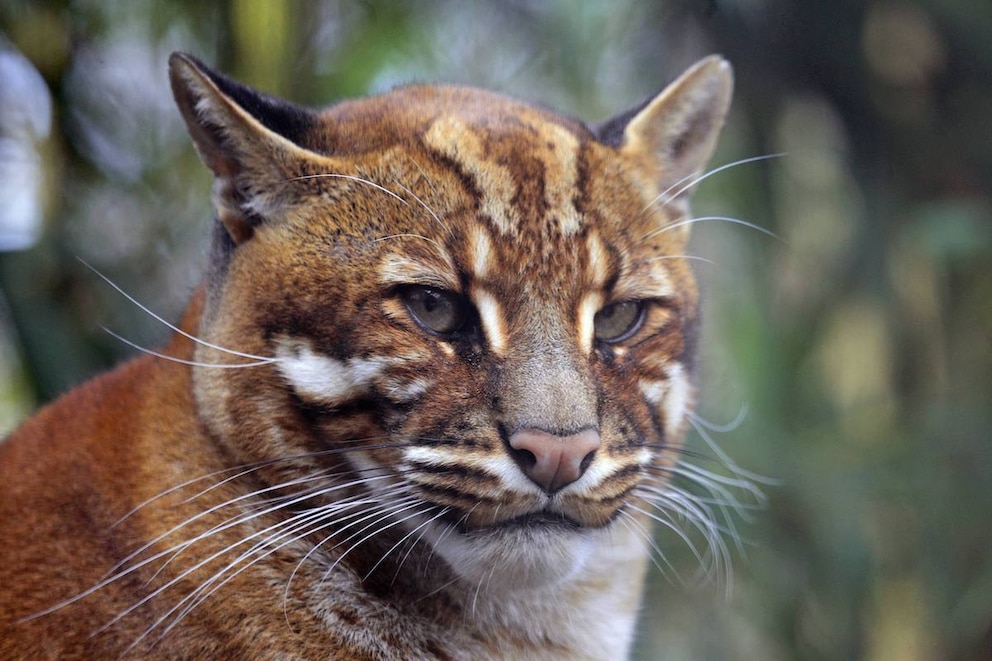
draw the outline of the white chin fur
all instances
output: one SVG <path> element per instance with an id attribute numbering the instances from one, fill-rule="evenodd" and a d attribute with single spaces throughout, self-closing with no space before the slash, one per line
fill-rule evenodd
<path id="1" fill-rule="evenodd" d="M 443 528 L 433 526 L 428 536 L 436 551 L 462 579 L 471 585 L 481 585 L 489 594 L 536 590 L 559 584 L 573 577 L 584 567 L 594 548 L 598 531 L 578 531 L 566 529 L 514 528 L 466 533 L 444 532 Z"/>

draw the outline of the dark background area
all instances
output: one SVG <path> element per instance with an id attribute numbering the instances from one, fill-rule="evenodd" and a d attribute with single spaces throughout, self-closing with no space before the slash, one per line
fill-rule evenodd
<path id="1" fill-rule="evenodd" d="M 639 656 L 645 659 L 992 659 L 992 27 L 992 3 L 972 0 L 772 0 L 636 2 L 278 2 L 247 0 L 165 2 L 4 0 L 0 4 L 0 435 L 58 393 L 135 352 L 103 331 L 103 325 L 145 347 L 160 344 L 168 332 L 115 292 L 79 260 L 89 263 L 165 318 L 176 319 L 204 267 L 209 224 L 209 176 L 190 146 L 167 86 L 166 59 L 172 50 L 186 50 L 255 87 L 307 104 L 320 105 L 414 81 L 460 82 L 498 89 L 595 121 L 625 110 L 653 94 L 699 57 L 717 51 L 732 61 L 737 75 L 735 106 L 713 166 L 760 155 L 786 155 L 729 168 L 698 186 L 696 214 L 732 216 L 773 231 L 776 239 L 732 223 L 698 223 L 692 240 L 706 303 L 699 413 L 717 428 L 714 439 L 740 466 L 775 480 L 764 486 L 766 506 L 735 519 L 745 543 L 734 559 L 733 583 L 694 581 L 694 557 L 669 533 L 658 531 L 658 544 L 679 574 L 654 572 L 645 605 Z M 689 442 L 703 454 L 715 452 L 696 434 Z"/>

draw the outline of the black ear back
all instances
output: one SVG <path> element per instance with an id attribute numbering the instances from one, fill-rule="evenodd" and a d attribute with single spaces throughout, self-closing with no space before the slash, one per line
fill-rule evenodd
<path id="1" fill-rule="evenodd" d="M 170 67 L 174 58 L 182 58 L 195 66 L 211 80 L 218 89 L 270 130 L 304 148 L 309 148 L 309 137 L 315 122 L 312 112 L 281 99 L 267 95 L 209 68 L 198 59 L 185 53 L 174 53 L 170 59 Z"/>
<path id="2" fill-rule="evenodd" d="M 313 155 L 306 147 L 316 121 L 315 115 L 309 111 L 261 93 L 211 70 L 194 57 L 174 52 L 169 61 L 170 80 L 174 96 L 200 157 L 215 175 L 214 204 L 218 218 L 227 229 L 236 245 L 252 237 L 255 226 L 277 207 L 286 190 L 285 181 L 291 174 L 286 169 L 288 164 Z"/>
<path id="3" fill-rule="evenodd" d="M 625 137 L 625 131 L 631 120 L 647 107 L 655 97 L 651 97 L 632 109 L 615 116 L 591 127 L 594 135 L 602 143 L 615 148 L 619 148 L 623 145 Z"/>
<path id="4" fill-rule="evenodd" d="M 231 174 L 231 168 L 237 168 L 237 158 L 249 156 L 243 152 L 251 143 L 278 142 L 275 136 L 306 150 L 316 119 L 312 112 L 271 96 L 266 95 L 210 69 L 197 59 L 185 53 L 173 53 L 169 61 L 170 80 L 174 96 L 196 146 L 205 163 L 219 176 Z"/>

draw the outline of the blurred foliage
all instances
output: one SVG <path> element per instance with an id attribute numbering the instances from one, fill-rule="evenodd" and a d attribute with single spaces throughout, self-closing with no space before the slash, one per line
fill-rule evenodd
<path id="1" fill-rule="evenodd" d="M 697 213 L 735 216 L 776 232 L 776 240 L 731 224 L 700 223 L 693 238 L 706 295 L 700 413 L 718 426 L 746 408 L 744 421 L 717 439 L 739 464 L 777 479 L 767 490 L 768 505 L 740 527 L 749 543 L 737 562 L 732 596 L 655 574 L 644 610 L 640 659 L 913 659 L 992 658 L 992 135 L 992 3 L 963 0 L 757 0 L 467 3 L 228 0 L 213 3 L 82 0 L 5 0 L 0 13 L 0 433 L 38 405 L 132 352 L 99 328 L 104 325 L 147 347 L 162 341 L 167 333 L 102 282 L 80 260 L 105 274 L 159 313 L 175 319 L 203 267 L 210 179 L 195 157 L 171 100 L 164 65 L 170 50 L 187 50 L 259 88 L 313 105 L 378 91 L 408 80 L 451 80 L 499 89 L 597 120 L 637 104 L 706 52 L 721 52 L 734 63 L 738 82 L 735 106 L 716 164 L 757 155 L 787 153 L 784 157 L 727 169 L 699 186 Z M 691 574 L 692 557 L 661 532 L 658 540 L 676 568 Z"/>

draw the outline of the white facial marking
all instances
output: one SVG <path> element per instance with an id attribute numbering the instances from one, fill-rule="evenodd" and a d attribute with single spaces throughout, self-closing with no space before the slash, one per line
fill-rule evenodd
<path id="1" fill-rule="evenodd" d="M 597 292 L 590 292 L 583 297 L 579 305 L 577 319 L 579 345 L 584 354 L 588 354 L 591 352 L 594 338 L 594 319 L 596 314 L 602 306 L 603 302 L 603 297 L 601 293 Z"/>
<path id="2" fill-rule="evenodd" d="M 588 257 L 587 262 L 587 268 L 592 277 L 593 283 L 598 287 L 602 287 L 606 282 L 608 274 L 609 264 L 608 254 L 599 238 L 595 233 L 591 233 L 588 238 L 586 244 Z"/>
<path id="3" fill-rule="evenodd" d="M 492 246 L 488 233 L 483 228 L 476 228 L 472 235 L 471 244 L 472 267 L 474 276 L 479 279 L 483 279 L 487 277 L 490 263 Z"/>
<path id="4" fill-rule="evenodd" d="M 278 369 L 289 384 L 301 395 L 328 405 L 336 405 L 367 393 L 372 380 L 381 374 L 391 360 L 386 358 L 372 358 L 368 359 L 354 358 L 343 361 L 314 352 L 311 347 L 302 342 L 285 341 L 279 345 L 276 351 Z"/>
<path id="5" fill-rule="evenodd" d="M 511 459 L 502 454 L 467 454 L 459 449 L 452 449 L 436 446 L 412 446 L 404 449 L 404 460 L 432 466 L 462 466 L 481 471 L 498 478 L 503 488 L 510 490 L 543 496 L 544 492 L 526 477 Z"/>
<path id="6" fill-rule="evenodd" d="M 668 380 L 668 392 L 664 402 L 666 434 L 670 437 L 675 437 L 679 432 L 682 426 L 684 417 L 688 409 L 690 397 L 690 385 L 689 380 L 682 365 L 674 362 L 667 370 Z"/>
<path id="7" fill-rule="evenodd" d="M 641 379 L 639 382 L 639 387 L 645 399 L 654 406 L 660 405 L 668 389 L 668 382 L 665 380 L 651 380 Z"/>
<path id="8" fill-rule="evenodd" d="M 480 317 L 482 327 L 490 347 L 495 354 L 502 355 L 506 348 L 506 334 L 503 322 L 503 318 L 499 304 L 491 294 L 484 289 L 478 288 L 473 291 L 472 296 Z"/>
<path id="9" fill-rule="evenodd" d="M 597 454 L 596 458 L 589 466 L 581 478 L 565 488 L 578 492 L 592 490 L 615 473 L 629 464 L 628 460 L 621 461 L 611 457 L 607 453 L 601 456 Z M 649 464 L 653 455 L 649 449 L 641 449 L 636 454 L 636 463 L 644 465 Z"/>
<path id="10" fill-rule="evenodd" d="M 426 392 L 434 384 L 430 381 L 423 378 L 414 378 L 388 377 L 381 380 L 380 386 L 387 398 L 395 402 L 408 402 L 416 400 Z"/>

